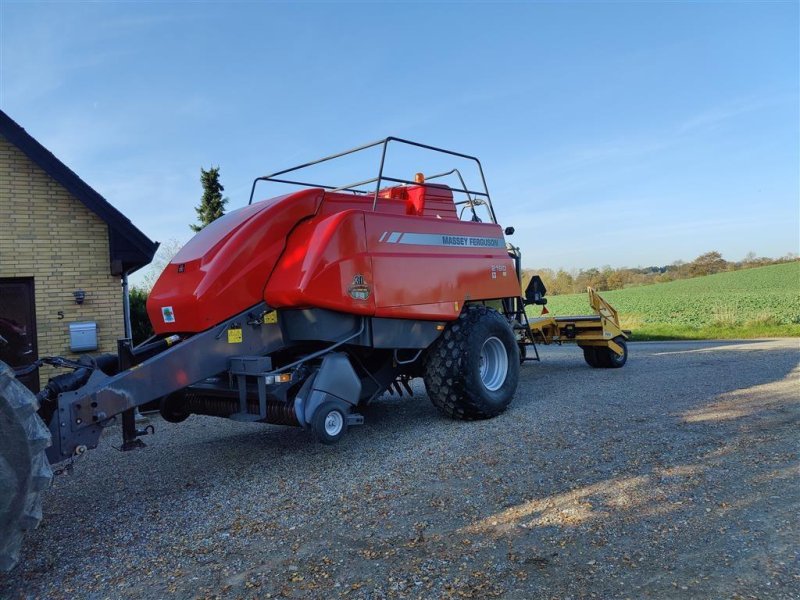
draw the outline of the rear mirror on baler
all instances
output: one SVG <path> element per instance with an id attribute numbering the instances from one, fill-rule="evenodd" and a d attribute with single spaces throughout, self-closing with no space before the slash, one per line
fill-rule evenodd
<path id="1" fill-rule="evenodd" d="M 534 275 L 525 290 L 525 304 L 527 305 L 531 304 L 544 305 L 548 302 L 545 296 L 547 291 L 545 286 L 539 275 Z"/>

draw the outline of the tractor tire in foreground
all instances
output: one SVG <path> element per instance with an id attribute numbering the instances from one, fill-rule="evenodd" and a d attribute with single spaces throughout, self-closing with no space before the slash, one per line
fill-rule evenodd
<path id="1" fill-rule="evenodd" d="M 429 397 L 435 406 L 448 417 L 464 420 L 487 419 L 498 415 L 507 409 L 516 391 L 520 366 L 519 349 L 510 325 L 497 311 L 481 305 L 467 306 L 457 320 L 448 324 L 443 333 L 430 348 L 425 364 L 424 380 Z"/>
<path id="2" fill-rule="evenodd" d="M 15 378 L 10 368 L 0 361 L 0 572 L 9 571 L 18 563 L 23 531 L 37 527 L 42 517 L 41 503 L 43 491 L 49 487 L 52 479 L 52 471 L 44 452 L 51 442 L 50 432 L 37 414 L 38 404 L 35 396 Z"/>

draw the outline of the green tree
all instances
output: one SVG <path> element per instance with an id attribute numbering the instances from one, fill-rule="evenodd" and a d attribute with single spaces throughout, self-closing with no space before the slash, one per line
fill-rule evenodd
<path id="1" fill-rule="evenodd" d="M 146 303 L 148 295 L 147 291 L 141 288 L 133 287 L 129 292 L 131 326 L 134 344 L 138 345 L 154 334 L 149 318 L 146 311 Z"/>
<path id="2" fill-rule="evenodd" d="M 711 251 L 701 255 L 694 260 L 689 266 L 691 276 L 700 276 L 712 274 L 727 270 L 728 264 L 719 252 L 715 251 Z"/>
<path id="3" fill-rule="evenodd" d="M 626 271 L 622 269 L 616 270 L 611 270 L 608 274 L 606 278 L 608 289 L 612 290 L 623 289 L 625 284 Z"/>
<path id="4" fill-rule="evenodd" d="M 228 202 L 228 198 L 221 196 L 224 189 L 219 179 L 219 167 L 212 167 L 207 170 L 201 168 L 201 182 L 203 189 L 203 194 L 200 205 L 195 208 L 198 216 L 199 224 L 191 224 L 190 226 L 193 231 L 198 232 L 210 223 L 224 215 L 224 207 Z"/>
<path id="5" fill-rule="evenodd" d="M 551 289 L 551 295 L 566 294 L 574 293 L 574 279 L 572 275 L 563 269 L 559 269 L 553 279 Z"/>

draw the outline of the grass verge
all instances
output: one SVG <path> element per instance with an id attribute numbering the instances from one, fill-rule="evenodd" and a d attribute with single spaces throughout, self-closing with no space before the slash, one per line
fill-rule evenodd
<path id="1" fill-rule="evenodd" d="M 666 323 L 648 323 L 632 329 L 631 339 L 635 341 L 688 340 L 721 339 L 742 339 L 792 337 L 800 337 L 800 324 L 779 325 L 747 324 L 739 325 L 711 325 L 700 327 L 684 327 Z"/>

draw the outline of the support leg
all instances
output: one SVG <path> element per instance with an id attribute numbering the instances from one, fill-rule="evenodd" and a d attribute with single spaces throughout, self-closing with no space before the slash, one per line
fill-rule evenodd
<path id="1" fill-rule="evenodd" d="M 122 425 L 123 441 L 121 451 L 127 451 L 145 447 L 146 445 L 138 436 L 149 433 L 145 430 L 139 430 L 136 428 L 135 413 L 135 408 L 122 412 Z"/>

